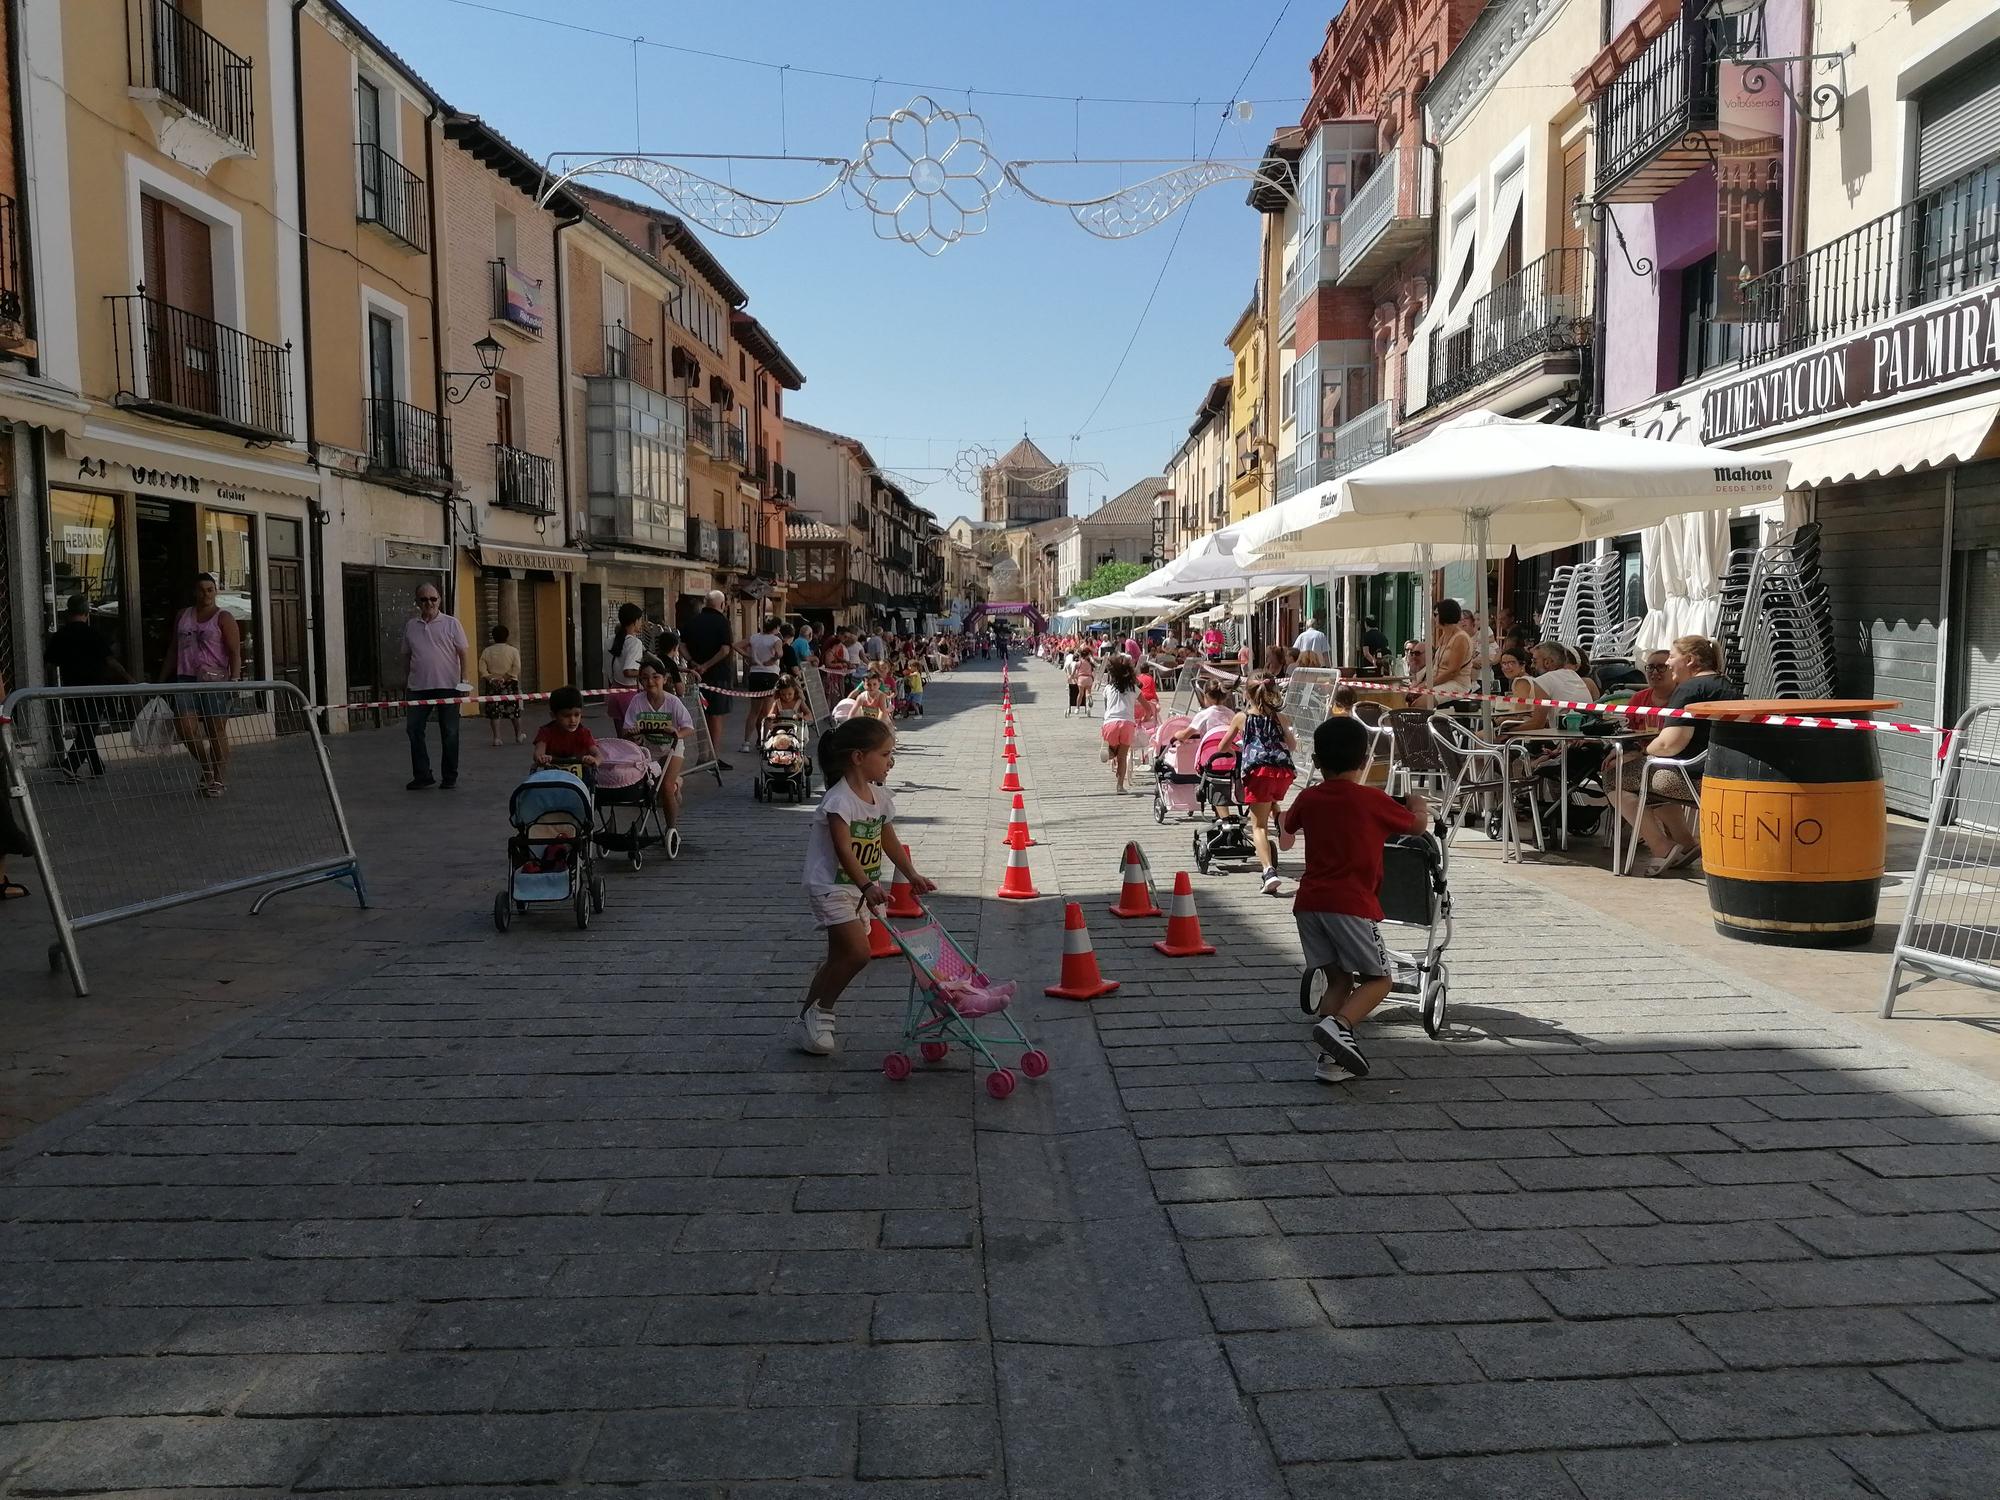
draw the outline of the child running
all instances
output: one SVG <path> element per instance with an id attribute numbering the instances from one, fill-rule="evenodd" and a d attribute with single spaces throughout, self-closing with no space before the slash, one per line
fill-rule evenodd
<path id="1" fill-rule="evenodd" d="M 535 733 L 533 744 L 533 761 L 538 768 L 557 768 L 572 771 L 592 786 L 599 761 L 595 736 L 582 724 L 584 705 L 581 690 L 567 684 L 552 693 L 549 700 L 550 720 Z"/>
<path id="2" fill-rule="evenodd" d="M 1273 816 L 1296 777 L 1292 756 L 1295 738 L 1280 716 L 1285 692 L 1275 677 L 1265 676 L 1252 683 L 1246 693 L 1246 710 L 1237 713 L 1218 753 L 1237 747 L 1253 843 L 1262 869 L 1262 890 L 1265 895 L 1278 895 L 1281 884 L 1272 847 L 1270 828 Z"/>
<path id="3" fill-rule="evenodd" d="M 870 668 L 863 681 L 861 689 L 854 696 L 853 718 L 888 721 L 893 711 L 893 702 L 883 688 L 879 669 Z"/>
<path id="4" fill-rule="evenodd" d="M 1095 665 L 1086 647 L 1078 651 L 1074 657 L 1070 673 L 1070 714 L 1082 713 L 1086 717 L 1090 715 L 1095 679 Z"/>
<path id="5" fill-rule="evenodd" d="M 879 719 L 855 717 L 831 731 L 819 742 L 818 760 L 827 787 L 808 832 L 803 879 L 809 904 L 827 939 L 827 955 L 810 982 L 797 1023 L 797 1047 L 808 1054 L 824 1056 L 835 1052 L 834 1008 L 842 992 L 868 966 L 870 913 L 888 903 L 878 878 L 884 853 L 917 894 L 932 892 L 936 885 L 917 872 L 912 856 L 893 828 L 894 801 L 885 784 L 894 766 L 895 732 Z"/>
<path id="6" fill-rule="evenodd" d="M 1367 1075 L 1369 1068 L 1352 1031 L 1388 994 L 1392 983 L 1377 923 L 1383 918 L 1378 896 L 1386 839 L 1426 829 L 1428 805 L 1414 792 L 1401 803 L 1362 782 L 1368 755 L 1369 730 L 1358 718 L 1346 716 L 1324 720 L 1314 731 L 1313 756 L 1325 780 L 1301 793 L 1280 819 L 1280 848 L 1289 850 L 1298 834 L 1307 836 L 1306 869 L 1297 889 L 1293 909 L 1307 968 L 1300 987 L 1300 1010 L 1311 1012 L 1315 975 L 1324 970 L 1326 981 L 1310 1040 L 1321 1051 L 1314 1078 L 1327 1084 Z"/>
<path id="7" fill-rule="evenodd" d="M 1114 654 L 1105 663 L 1104 705 L 1101 734 L 1105 747 L 1105 758 L 1113 764 L 1116 792 L 1121 795 L 1127 792 L 1131 748 L 1136 738 L 1138 691 L 1136 674 L 1131 662 L 1122 655 Z"/>

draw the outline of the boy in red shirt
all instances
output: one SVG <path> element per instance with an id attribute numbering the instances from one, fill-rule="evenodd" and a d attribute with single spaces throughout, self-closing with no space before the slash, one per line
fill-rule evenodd
<path id="1" fill-rule="evenodd" d="M 1313 754 L 1325 780 L 1301 793 L 1280 817 L 1281 849 L 1289 850 L 1301 832 L 1307 837 L 1306 870 L 1297 888 L 1293 909 L 1307 967 L 1300 989 L 1301 1010 L 1313 1013 L 1314 978 L 1324 970 L 1326 981 L 1311 1039 L 1321 1053 L 1314 1077 L 1330 1084 L 1370 1071 L 1352 1030 L 1389 994 L 1392 979 L 1377 924 L 1383 916 L 1377 894 L 1382 876 L 1384 842 L 1392 837 L 1426 830 L 1429 812 L 1422 796 L 1413 793 L 1401 803 L 1361 782 L 1368 755 L 1369 730 L 1358 718 L 1339 716 L 1326 719 L 1314 729 Z"/>
<path id="2" fill-rule="evenodd" d="M 583 699 L 580 690 L 570 685 L 554 690 L 549 699 L 550 720 L 535 733 L 533 744 L 533 763 L 539 768 L 554 767 L 573 771 L 592 785 L 599 758 L 595 736 L 583 724 Z"/>

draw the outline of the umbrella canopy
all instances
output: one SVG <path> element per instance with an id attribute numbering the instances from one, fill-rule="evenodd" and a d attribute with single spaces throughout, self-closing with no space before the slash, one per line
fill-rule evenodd
<path id="1" fill-rule="evenodd" d="M 1463 544 L 1477 554 L 1516 548 L 1528 555 L 1657 525 L 1672 516 L 1770 501 L 1784 493 L 1790 461 L 1585 428 L 1554 426 L 1476 411 L 1444 422 L 1425 438 L 1293 501 L 1281 524 L 1276 509 L 1242 524 L 1269 519 L 1252 537 L 1252 561 L 1288 559 L 1301 551 Z"/>
<path id="2" fill-rule="evenodd" d="M 1146 596 L 1122 590 L 1064 607 L 1064 617 L 1088 620 L 1102 620 L 1125 617 L 1143 617 L 1150 618 L 1174 607 L 1174 599 L 1160 596 Z"/>
<path id="3" fill-rule="evenodd" d="M 1203 535 L 1167 564 L 1129 586 L 1126 592 L 1134 596 L 1162 596 L 1180 598 L 1211 591 L 1229 591 L 1267 585 L 1282 588 L 1302 587 L 1312 580 L 1298 563 L 1273 561 L 1266 565 L 1247 564 L 1239 554 L 1243 523 Z"/>

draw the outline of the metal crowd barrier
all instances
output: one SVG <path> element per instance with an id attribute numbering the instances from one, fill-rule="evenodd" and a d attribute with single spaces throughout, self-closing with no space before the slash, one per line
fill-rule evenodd
<path id="1" fill-rule="evenodd" d="M 719 753 L 711 735 L 702 697 L 699 688 L 690 688 L 681 695 L 681 700 L 693 721 L 694 729 L 682 774 L 683 778 L 705 772 L 713 775 L 719 788 L 723 785 Z M 722 699 L 726 704 L 734 700 Z"/>
<path id="2" fill-rule="evenodd" d="M 212 897 L 256 888 L 253 916 L 278 893 L 328 881 L 343 882 L 367 906 L 362 872 L 312 708 L 297 686 L 276 680 L 235 682 L 21 689 L 0 705 L 0 745 L 5 751 L 4 792 L 35 845 L 58 941 L 48 950 L 51 970 L 66 962 L 77 995 L 89 993 L 76 939 L 80 931 Z"/>
<path id="3" fill-rule="evenodd" d="M 831 711 L 822 670 L 816 665 L 802 664 L 800 670 L 807 702 L 815 727 L 824 723 L 830 716 Z"/>
<path id="4" fill-rule="evenodd" d="M 1895 945 L 1880 1014 L 1889 1019 L 1902 992 L 1926 982 L 1952 979 L 2000 992 L 2000 704 L 1988 703 L 1969 708 L 1953 729 Z"/>
<path id="5" fill-rule="evenodd" d="M 1340 674 L 1337 668 L 1293 667 L 1287 680 L 1282 712 L 1290 726 L 1302 739 L 1309 740 L 1314 727 L 1325 719 L 1340 681 Z"/>

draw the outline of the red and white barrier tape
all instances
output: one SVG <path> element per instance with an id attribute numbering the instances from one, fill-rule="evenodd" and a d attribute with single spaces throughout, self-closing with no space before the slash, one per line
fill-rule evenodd
<path id="1" fill-rule="evenodd" d="M 1940 727 L 1894 721 L 1799 715 L 1713 712 L 1701 714 L 1665 706 L 1620 704 L 1567 700 L 1555 700 L 1444 690 L 1432 695 L 1440 699 L 1509 703 L 1525 707 L 1538 706 L 1616 717 L 1714 721 L 1718 719 L 1769 726 L 1856 730 L 1945 736 L 1949 731 Z"/>

